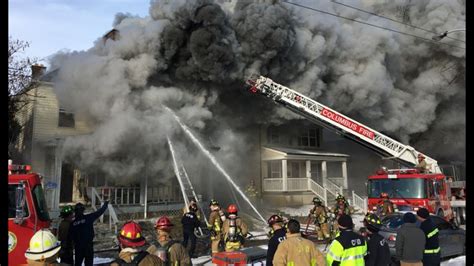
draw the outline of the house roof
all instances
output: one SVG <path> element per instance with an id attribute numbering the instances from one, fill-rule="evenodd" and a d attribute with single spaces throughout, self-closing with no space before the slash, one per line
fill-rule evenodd
<path id="1" fill-rule="evenodd" d="M 55 77 L 56 77 L 59 71 L 59 68 L 55 68 L 57 69 L 48 72 L 41 76 L 39 80 L 45 82 L 53 82 Z"/>
<path id="2" fill-rule="evenodd" d="M 292 159 L 296 160 L 300 159 L 319 160 L 326 160 L 345 161 L 349 155 L 345 154 L 329 152 L 299 149 L 283 147 L 263 147 L 264 150 L 262 158 L 264 160 Z"/>

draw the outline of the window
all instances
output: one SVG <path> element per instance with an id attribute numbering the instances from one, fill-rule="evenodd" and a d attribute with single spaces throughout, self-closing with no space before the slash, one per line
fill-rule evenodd
<path id="1" fill-rule="evenodd" d="M 269 168 L 270 178 L 282 178 L 281 173 L 281 161 L 272 161 L 272 162 L 268 164 L 270 169 Z"/>
<path id="2" fill-rule="evenodd" d="M 389 194 L 391 198 L 426 198 L 426 194 L 425 183 L 423 179 L 417 178 L 399 178 L 395 179 L 375 179 L 369 180 L 368 188 L 369 190 L 369 198 L 379 198 L 381 193 L 385 192 Z"/>
<path id="3" fill-rule="evenodd" d="M 16 184 L 9 184 L 8 187 L 8 218 L 15 218 L 16 214 L 16 193 L 18 185 Z M 24 217 L 28 217 L 29 215 L 29 213 L 26 200 L 25 199 L 24 212 Z M 26 198 L 26 193 L 25 196 Z"/>
<path id="4" fill-rule="evenodd" d="M 39 219 L 45 221 L 51 220 L 48 213 L 46 204 L 44 196 L 43 189 L 41 185 L 37 185 L 33 190 L 33 199 L 34 203 L 37 213 Z"/>
<path id="5" fill-rule="evenodd" d="M 59 110 L 58 126 L 61 127 L 66 127 L 73 128 L 75 127 L 75 123 L 74 114 L 66 111 L 65 109 L 61 108 Z"/>
<path id="6" fill-rule="evenodd" d="M 268 128 L 267 133 L 267 140 L 269 144 L 279 144 L 280 142 L 280 135 L 278 129 L 275 127 L 272 126 Z"/>
<path id="7" fill-rule="evenodd" d="M 320 145 L 320 130 L 318 129 L 310 129 L 308 130 L 303 130 L 298 137 L 298 146 L 307 147 L 319 147 Z"/>

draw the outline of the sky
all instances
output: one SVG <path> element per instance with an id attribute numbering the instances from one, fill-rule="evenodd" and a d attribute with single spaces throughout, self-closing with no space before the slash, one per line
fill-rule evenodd
<path id="1" fill-rule="evenodd" d="M 40 63 L 47 65 L 46 58 L 58 51 L 65 49 L 71 51 L 75 51 L 86 50 L 93 46 L 93 42 L 111 29 L 116 13 L 120 12 L 125 13 L 127 12 L 142 17 L 148 16 L 148 9 L 150 5 L 150 0 L 9 0 L 9 36 L 18 39 L 29 42 L 30 46 L 25 51 L 24 56 L 34 57 L 40 60 Z"/>

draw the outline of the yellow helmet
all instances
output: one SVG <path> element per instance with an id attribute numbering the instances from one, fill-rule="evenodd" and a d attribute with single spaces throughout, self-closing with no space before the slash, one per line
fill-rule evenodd
<path id="1" fill-rule="evenodd" d="M 25 255 L 26 258 L 32 260 L 43 260 L 52 257 L 58 253 L 61 247 L 60 243 L 54 235 L 47 229 L 43 229 L 36 232 L 31 239 L 29 243 L 29 247 L 26 252 Z"/>

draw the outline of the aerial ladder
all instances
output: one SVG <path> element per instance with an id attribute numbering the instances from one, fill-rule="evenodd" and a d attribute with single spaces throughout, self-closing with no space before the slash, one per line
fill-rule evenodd
<path id="1" fill-rule="evenodd" d="M 281 85 L 266 77 L 256 75 L 252 75 L 247 81 L 252 93 L 258 93 L 265 96 L 312 121 L 317 124 L 357 142 L 382 155 L 387 159 L 393 159 L 411 167 L 417 164 L 417 156 L 421 153 L 410 146 L 399 142 L 371 128 L 351 119 L 344 115 L 302 94 L 285 86 Z M 441 173 L 441 170 L 436 160 L 425 155 L 426 164 L 428 164 L 430 173 Z"/>
<path id="2" fill-rule="evenodd" d="M 410 146 L 399 142 L 361 123 L 354 120 L 298 92 L 275 82 L 269 78 L 258 75 L 252 75 L 246 82 L 250 87 L 250 92 L 260 94 L 267 97 L 300 115 L 319 125 L 347 138 L 351 139 L 383 156 L 386 159 L 392 159 L 408 167 L 407 169 L 393 169 L 387 171 L 388 177 L 395 176 L 390 174 L 403 173 L 409 170 L 418 164 L 418 155 L 423 155 L 427 164 L 428 175 L 444 174 L 441 169 L 436 160 L 425 155 Z M 460 213 L 465 213 L 465 200 L 460 202 L 451 200 L 453 207 L 455 207 L 458 218 Z M 451 190 L 448 184 L 447 191 Z M 448 197 L 452 194 L 448 192 Z M 447 209 L 452 208 L 448 205 Z"/>

